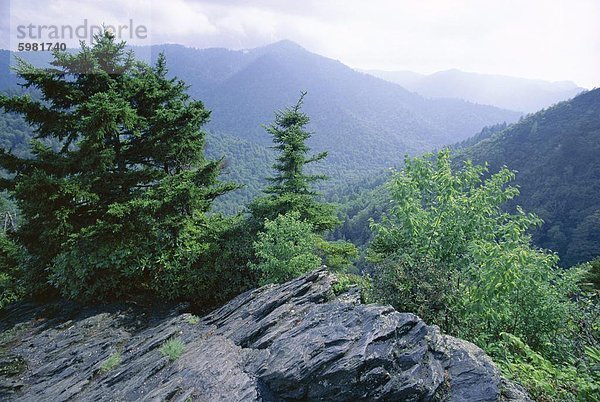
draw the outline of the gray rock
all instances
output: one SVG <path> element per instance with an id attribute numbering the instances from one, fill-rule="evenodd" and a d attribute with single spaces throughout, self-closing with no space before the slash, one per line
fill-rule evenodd
<path id="1" fill-rule="evenodd" d="M 9 308 L 2 318 L 0 341 L 0 399 L 20 401 L 106 400 L 117 401 L 141 400 L 196 401 L 292 401 L 296 400 L 341 401 L 385 400 L 404 401 L 530 401 L 525 392 L 503 378 L 486 354 L 473 344 L 441 334 L 437 327 L 427 325 L 413 314 L 400 313 L 389 307 L 361 304 L 355 292 L 335 298 L 332 291 L 335 276 L 322 269 L 281 285 L 271 285 L 245 293 L 199 320 L 195 320 L 180 306 L 148 309 L 129 305 L 86 307 L 64 302 L 48 307 L 31 304 L 20 304 Z M 160 352 L 161 346 L 170 338 L 178 338 L 186 345 L 183 353 L 174 362 Z M 113 368 L 104 363 L 117 352 L 119 358 Z"/>

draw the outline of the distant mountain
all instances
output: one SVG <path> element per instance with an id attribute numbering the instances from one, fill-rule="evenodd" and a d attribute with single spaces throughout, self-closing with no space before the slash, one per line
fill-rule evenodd
<path id="1" fill-rule="evenodd" d="M 16 57 L 22 58 L 36 66 L 47 66 L 52 57 L 50 52 L 37 52 L 33 51 L 29 52 L 11 52 L 0 48 L 0 91 L 12 91 L 17 88 L 18 78 L 12 68 L 18 63 Z"/>
<path id="2" fill-rule="evenodd" d="M 315 132 L 310 145 L 317 151 L 328 150 L 330 155 L 321 166 L 329 175 L 339 180 L 361 177 L 394 164 L 406 153 L 416 153 L 465 139 L 491 124 L 516 121 L 520 117 L 519 113 L 453 99 L 427 99 L 386 81 L 354 70 L 337 61 L 314 54 L 290 41 L 282 41 L 268 46 L 248 50 L 234 51 L 223 49 L 192 49 L 177 45 L 154 46 L 153 53 L 164 51 L 171 73 L 183 79 L 190 85 L 189 93 L 202 100 L 212 112 L 212 120 L 209 127 L 216 132 L 223 132 L 263 145 L 270 145 L 270 138 L 261 126 L 272 121 L 274 111 L 295 103 L 302 89 L 308 91 L 304 109 L 312 119 L 311 130 Z"/>
<path id="3" fill-rule="evenodd" d="M 391 82 L 398 84 L 407 89 L 411 90 L 419 82 L 428 75 L 410 71 L 396 71 L 374 70 L 358 70 L 370 74 L 385 80 Z"/>
<path id="4" fill-rule="evenodd" d="M 0 90 L 7 90 L 15 87 L 17 82 L 15 74 L 11 72 L 10 67 L 11 63 L 11 59 L 12 53 L 6 50 L 0 50 Z"/>
<path id="5" fill-rule="evenodd" d="M 315 132 L 310 143 L 315 152 L 328 151 L 329 157 L 317 167 L 339 183 L 367 176 L 379 170 L 393 165 L 407 153 L 413 154 L 466 139 L 487 125 L 515 121 L 520 117 L 520 113 L 454 99 L 427 99 L 392 83 L 354 70 L 337 61 L 317 55 L 290 41 L 282 41 L 271 45 L 254 49 L 235 51 L 224 49 L 197 49 L 176 45 L 160 45 L 152 47 L 151 52 L 155 58 L 160 51 L 165 53 L 170 74 L 181 78 L 190 86 L 188 91 L 194 98 L 202 100 L 212 113 L 208 129 L 214 134 L 213 138 L 224 135 L 264 147 L 271 145 L 271 139 L 261 125 L 270 123 L 274 117 L 274 111 L 295 104 L 302 90 L 308 91 L 304 109 L 312 119 L 310 129 Z M 233 158 L 228 162 L 232 171 L 238 169 L 238 161 Z M 147 54 L 149 49 L 135 48 L 142 54 Z M 8 60 L 5 54 L 0 60 Z M 241 161 L 242 166 L 249 161 Z"/>
<path id="6" fill-rule="evenodd" d="M 457 98 L 481 104 L 491 105 L 506 109 L 527 112 L 535 112 L 558 102 L 572 98 L 585 89 L 569 81 L 551 82 L 540 80 L 534 80 L 498 75 L 492 75 L 473 73 L 453 69 L 428 75 L 424 75 L 406 71 L 391 71 L 369 70 L 365 72 L 400 85 L 410 90 L 431 98 Z"/>

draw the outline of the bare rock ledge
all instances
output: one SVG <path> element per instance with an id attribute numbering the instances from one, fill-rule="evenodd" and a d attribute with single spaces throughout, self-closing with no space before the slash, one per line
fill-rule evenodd
<path id="1" fill-rule="evenodd" d="M 415 315 L 396 311 L 390 307 L 360 304 L 357 296 L 350 293 L 335 298 L 331 289 L 337 278 L 323 268 L 281 285 L 271 285 L 244 293 L 222 307 L 197 320 L 180 306 L 150 309 L 128 305 L 100 306 L 92 307 L 63 302 L 48 306 L 24 303 L 10 307 L 0 318 L 0 400 L 29 401 L 129 401 L 133 400 L 164 401 L 447 401 L 529 401 L 528 396 L 517 386 L 504 379 L 487 355 L 475 345 L 440 333 L 437 327 L 427 325 Z M 171 338 L 179 338 L 186 345 L 183 352 L 174 362 L 160 352 L 160 347 Z M 112 356 L 118 362 L 108 369 L 105 362 Z"/>

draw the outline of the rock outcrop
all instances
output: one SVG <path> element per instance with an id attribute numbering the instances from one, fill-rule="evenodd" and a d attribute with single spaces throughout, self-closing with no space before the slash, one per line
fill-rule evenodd
<path id="1" fill-rule="evenodd" d="M 272 401 L 295 400 L 346 401 L 379 400 L 408 401 L 522 401 L 530 400 L 518 387 L 503 379 L 498 370 L 482 350 L 470 343 L 441 334 L 436 327 L 427 325 L 413 314 L 400 313 L 389 307 L 361 304 L 358 297 L 350 293 L 335 298 L 331 289 L 336 277 L 324 270 L 318 270 L 285 284 L 265 287 L 244 293 L 222 307 L 199 319 L 184 312 L 185 306 L 166 308 L 160 311 L 128 306 L 83 307 L 65 302 L 49 306 L 22 304 L 12 307 L 3 315 L 0 342 L 0 399 L 23 401 L 106 400 L 227 401 Z M 170 358 L 161 352 L 161 346 L 169 339 L 179 339 L 184 345 L 181 355 Z"/>

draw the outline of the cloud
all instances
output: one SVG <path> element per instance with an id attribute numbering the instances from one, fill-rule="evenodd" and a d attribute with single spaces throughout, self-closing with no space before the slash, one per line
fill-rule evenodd
<path id="1" fill-rule="evenodd" d="M 591 87 L 600 85 L 600 3 L 595 0 L 487 0 L 424 0 L 417 2 L 410 0 L 397 0 L 366 2 L 362 0 L 288 1 L 262 0 L 249 2 L 240 0 L 198 0 L 190 2 L 202 16 L 212 23 L 216 31 L 205 35 L 196 35 L 178 39 L 191 46 L 210 47 L 246 48 L 264 45 L 277 40 L 291 39 L 313 51 L 342 61 L 355 67 L 406 70 L 430 72 L 453 68 L 479 72 L 511 75 L 552 80 L 572 80 Z M 171 7 L 170 3 L 155 4 L 155 8 Z"/>
<path id="2" fill-rule="evenodd" d="M 432 72 L 452 68 L 478 72 L 510 75 L 551 80 L 572 80 L 589 87 L 600 85 L 600 0 L 419 0 L 376 0 L 369 2 L 362 0 L 253 0 L 130 0 L 126 2 L 119 0 L 48 0 L 43 8 L 37 7 L 34 0 L 14 0 L 10 11 L 21 18 L 74 21 L 84 18 L 99 20 L 122 19 L 132 16 L 138 20 L 148 20 L 152 43 L 177 43 L 200 48 L 208 47 L 251 48 L 284 39 L 290 39 L 317 53 L 340 60 L 355 67 Z"/>

